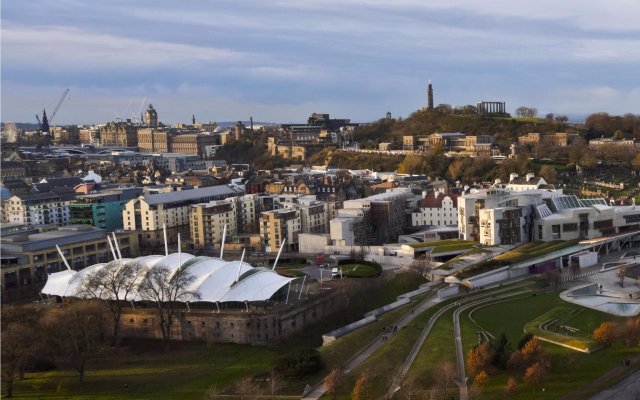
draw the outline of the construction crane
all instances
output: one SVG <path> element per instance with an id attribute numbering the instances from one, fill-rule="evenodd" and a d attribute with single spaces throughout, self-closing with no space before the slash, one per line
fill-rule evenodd
<path id="1" fill-rule="evenodd" d="M 63 101 L 68 94 L 70 90 L 70 89 L 67 88 L 63 93 L 58 102 L 54 110 L 49 119 L 50 124 L 52 124 L 55 117 Z"/>
<path id="2" fill-rule="evenodd" d="M 38 124 L 38 130 L 40 130 L 42 126 L 42 123 L 41 122 L 38 114 L 35 115 L 35 116 L 37 120 Z"/>

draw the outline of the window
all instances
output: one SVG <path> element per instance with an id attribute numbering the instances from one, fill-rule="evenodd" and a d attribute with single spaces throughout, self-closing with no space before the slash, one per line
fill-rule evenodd
<path id="1" fill-rule="evenodd" d="M 578 230 L 578 224 L 576 223 L 570 223 L 566 224 L 563 224 L 562 229 L 563 232 L 574 232 Z"/>

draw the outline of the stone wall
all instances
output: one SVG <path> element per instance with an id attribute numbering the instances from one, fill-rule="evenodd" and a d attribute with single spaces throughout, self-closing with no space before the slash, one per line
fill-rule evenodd
<path id="1" fill-rule="evenodd" d="M 282 303 L 275 303 L 264 306 L 249 305 L 249 311 L 243 306 L 233 309 L 222 309 L 219 313 L 214 305 L 212 310 L 192 309 L 181 309 L 176 311 L 172 331 L 172 339 L 177 340 L 227 342 L 243 344 L 262 345 L 278 342 L 337 311 L 341 303 L 332 300 L 338 293 L 334 290 L 316 299 L 299 302 L 288 306 Z M 121 330 L 123 336 L 151 338 L 162 338 L 157 311 L 153 308 L 138 308 L 123 310 Z"/>

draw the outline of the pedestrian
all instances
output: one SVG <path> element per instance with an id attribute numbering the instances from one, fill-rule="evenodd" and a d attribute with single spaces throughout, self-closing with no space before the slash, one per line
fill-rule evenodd
<path id="1" fill-rule="evenodd" d="M 414 309 L 412 309 L 411 312 L 412 316 L 414 313 Z"/>

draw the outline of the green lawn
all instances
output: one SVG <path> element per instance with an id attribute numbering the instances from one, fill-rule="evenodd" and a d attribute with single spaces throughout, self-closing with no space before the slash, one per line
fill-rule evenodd
<path id="1" fill-rule="evenodd" d="M 352 264 L 344 264 L 339 266 L 340 269 L 342 269 L 343 275 L 347 277 L 375 277 L 380 275 L 380 271 L 371 265 L 354 263 Z"/>
<path id="2" fill-rule="evenodd" d="M 521 373 L 502 371 L 495 371 L 491 377 L 483 395 L 483 399 L 503 399 L 506 382 L 509 376 L 516 377 L 521 387 L 517 394 L 511 400 L 538 399 L 555 399 L 568 392 L 591 382 L 619 364 L 621 359 L 640 352 L 640 348 L 627 348 L 617 345 L 589 354 L 582 353 L 548 343 L 542 343 L 552 358 L 552 369 L 550 375 L 544 384 L 545 392 L 535 391 L 523 384 Z M 537 318 L 546 312 L 557 307 L 567 307 L 583 310 L 564 323 L 579 329 L 584 337 L 590 336 L 589 332 L 596 328 L 602 322 L 608 320 L 621 320 L 621 318 L 567 303 L 560 299 L 556 293 L 540 294 L 479 309 L 473 313 L 473 317 L 482 328 L 497 336 L 504 331 L 514 349 L 523 333 L 525 324 Z M 474 332 L 478 329 L 468 318 L 466 311 L 461 317 L 461 324 L 465 352 L 478 342 Z"/>
<path id="3" fill-rule="evenodd" d="M 527 323 L 524 328 L 525 331 L 533 334 L 538 337 L 567 345 L 579 349 L 592 352 L 600 348 L 590 337 L 591 335 L 588 329 L 581 329 L 573 324 L 574 315 L 578 315 L 582 312 L 574 307 L 566 306 L 558 306 L 544 313 Z M 566 325 L 576 329 L 576 333 L 562 333 L 554 331 L 553 327 L 559 325 Z M 564 320 L 566 321 L 553 325 L 544 330 L 543 324 L 556 320 Z"/>
<path id="4" fill-rule="evenodd" d="M 25 380 L 15 382 L 14 398 L 63 399 L 129 399 L 134 398 L 157 399 L 200 399 L 206 390 L 212 385 L 222 388 L 229 386 L 233 381 L 247 375 L 251 376 L 269 370 L 277 356 L 275 352 L 265 347 L 225 344 L 180 343 L 178 349 L 168 353 L 158 352 L 158 345 L 151 350 L 139 351 L 140 347 L 147 345 L 139 341 L 130 341 L 130 350 L 92 361 L 88 366 L 84 383 L 80 384 L 76 373 L 71 370 L 58 370 L 41 373 L 28 373 Z M 129 390 L 123 390 L 126 383 Z"/>
<path id="5" fill-rule="evenodd" d="M 546 242 L 536 241 L 518 247 L 510 251 L 495 257 L 494 259 L 498 261 L 503 261 L 510 264 L 520 262 L 529 259 L 537 257 L 575 245 L 579 241 L 565 241 L 557 240 L 559 241 Z"/>

